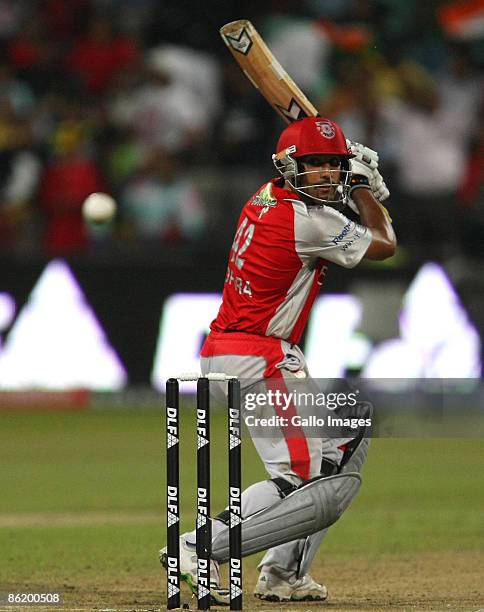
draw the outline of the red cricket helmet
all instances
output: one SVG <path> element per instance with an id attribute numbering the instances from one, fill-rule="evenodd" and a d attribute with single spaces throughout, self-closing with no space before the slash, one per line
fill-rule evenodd
<path id="1" fill-rule="evenodd" d="M 331 120 L 320 117 L 307 117 L 290 124 L 282 133 L 277 144 L 276 152 L 272 157 L 274 165 L 278 171 L 294 190 L 300 194 L 307 203 L 314 204 L 324 204 L 339 208 L 344 206 L 348 198 L 351 173 L 349 160 L 354 156 L 348 146 L 342 128 Z M 312 155 L 327 155 L 339 159 L 340 167 L 329 171 L 329 179 L 318 184 L 303 185 L 303 176 L 320 172 L 317 170 L 305 170 L 299 158 Z M 327 189 L 329 185 L 333 188 L 326 198 L 314 196 L 314 188 L 318 187 Z"/>
<path id="2" fill-rule="evenodd" d="M 306 117 L 290 124 L 281 134 L 276 147 L 276 155 L 286 150 L 291 149 L 290 155 L 295 158 L 307 155 L 318 154 L 327 154 L 347 157 L 348 159 L 353 156 L 347 145 L 345 136 L 340 126 L 331 120 L 320 117 Z"/>

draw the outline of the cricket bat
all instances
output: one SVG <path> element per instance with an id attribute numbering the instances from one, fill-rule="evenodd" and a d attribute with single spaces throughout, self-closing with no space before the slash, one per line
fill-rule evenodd
<path id="1" fill-rule="evenodd" d="M 219 30 L 222 38 L 246 76 L 272 106 L 287 124 L 307 116 L 316 116 L 320 114 L 274 56 L 250 21 L 246 20 L 236 20 L 225 25 Z"/>

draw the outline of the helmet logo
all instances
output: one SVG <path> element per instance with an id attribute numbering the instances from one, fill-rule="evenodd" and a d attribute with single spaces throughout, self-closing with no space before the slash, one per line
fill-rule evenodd
<path id="1" fill-rule="evenodd" d="M 318 121 L 314 124 L 316 124 L 317 128 L 322 136 L 328 139 L 330 139 L 334 138 L 336 134 L 335 130 L 333 126 L 330 122 L 324 121 Z"/>

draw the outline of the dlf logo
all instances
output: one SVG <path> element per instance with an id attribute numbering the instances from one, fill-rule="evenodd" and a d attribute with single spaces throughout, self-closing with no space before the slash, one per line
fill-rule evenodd
<path id="1" fill-rule="evenodd" d="M 167 557 L 167 565 L 168 581 L 176 586 L 178 583 L 178 561 L 176 557 Z"/>

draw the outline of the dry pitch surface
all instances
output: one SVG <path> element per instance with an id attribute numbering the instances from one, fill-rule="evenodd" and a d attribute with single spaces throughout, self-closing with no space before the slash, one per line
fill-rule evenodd
<path id="1" fill-rule="evenodd" d="M 287 612 L 324 609 L 332 612 L 355 611 L 412 611 L 419 610 L 472 612 L 484 609 L 484 583 L 483 578 L 484 552 L 463 552 L 451 554 L 424 553 L 412 556 L 387 556 L 371 559 L 360 558 L 349 561 L 339 559 L 316 564 L 313 574 L 326 583 L 329 589 L 329 598 L 325 603 L 314 602 L 278 604 L 260 601 L 252 596 L 251 587 L 255 582 L 257 575 L 255 568 L 251 567 L 245 570 L 244 610 L 262 609 Z M 134 574 L 115 577 L 103 575 L 101 580 L 91 579 L 84 584 L 79 578 L 74 585 L 67 581 L 62 586 L 64 593 L 64 605 L 54 609 L 89 610 L 157 611 L 165 609 L 165 575 L 154 572 L 149 575 L 138 575 Z M 188 602 L 191 609 L 196 609 L 196 600 L 184 588 L 182 602 Z M 43 585 L 23 585 L 30 593 L 38 589 L 45 590 L 47 586 Z M 58 582 L 51 588 L 60 588 Z M 16 584 L 16 589 L 23 588 Z"/>

